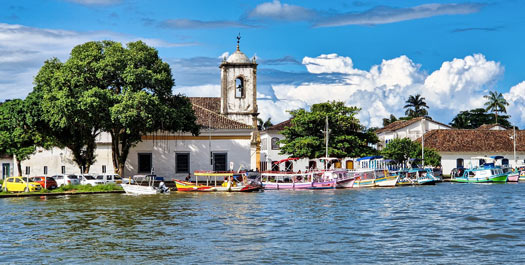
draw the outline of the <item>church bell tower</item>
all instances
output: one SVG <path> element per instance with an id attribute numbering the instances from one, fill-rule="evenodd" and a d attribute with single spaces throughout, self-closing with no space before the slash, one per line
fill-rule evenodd
<path id="1" fill-rule="evenodd" d="M 227 58 L 224 58 L 220 66 L 221 70 L 221 113 L 231 119 L 257 128 L 257 120 L 258 110 L 256 98 L 256 79 L 257 65 L 255 57 L 251 60 L 239 49 L 240 35 L 237 38 L 237 50 Z"/>

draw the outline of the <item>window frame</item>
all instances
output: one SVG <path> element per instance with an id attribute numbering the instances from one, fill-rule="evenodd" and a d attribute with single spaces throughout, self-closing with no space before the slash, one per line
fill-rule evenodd
<path id="1" fill-rule="evenodd" d="M 152 159 L 153 161 L 153 156 L 151 152 L 146 152 L 142 153 L 137 153 L 137 172 L 140 173 L 144 173 L 151 174 L 152 172 L 153 166 Z M 149 156 L 149 171 L 146 171 L 141 168 L 141 157 L 143 157 L 144 156 Z"/>
<path id="2" fill-rule="evenodd" d="M 191 166 L 190 161 L 191 163 L 190 157 L 190 153 L 188 152 L 176 152 L 175 155 L 175 173 L 190 173 L 191 171 Z M 187 168 L 188 169 L 184 170 L 179 169 L 179 156 L 187 156 L 186 162 L 187 164 Z"/>

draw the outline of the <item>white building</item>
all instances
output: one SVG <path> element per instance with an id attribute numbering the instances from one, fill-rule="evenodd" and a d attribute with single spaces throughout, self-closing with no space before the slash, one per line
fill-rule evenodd
<path id="1" fill-rule="evenodd" d="M 399 120 L 392 123 L 382 128 L 377 130 L 376 133 L 380 141 L 378 144 L 378 149 L 380 150 L 386 146 L 391 140 L 396 139 L 408 138 L 412 140 L 415 140 L 421 137 L 423 133 L 427 133 L 428 131 L 440 129 L 450 129 L 451 127 L 442 123 L 432 120 L 421 117 L 408 120 Z"/>
<path id="2" fill-rule="evenodd" d="M 183 178 L 197 170 L 208 170 L 223 171 L 242 168 L 247 169 L 256 169 L 260 162 L 259 135 L 256 125 L 257 118 L 256 83 L 257 64 L 255 58 L 251 60 L 242 52 L 237 44 L 237 50 L 221 63 L 221 97 L 195 97 L 189 98 L 197 117 L 197 123 L 202 126 L 201 133 L 198 137 L 187 133 L 176 134 L 160 132 L 150 135 L 144 135 L 141 142 L 131 149 L 125 166 L 124 177 L 139 174 L 147 174 L 153 172 L 157 175 L 172 178 Z M 13 171 L 13 162 L 8 166 L 2 159 L 2 167 L 9 167 L 13 174 L 29 176 L 80 173 L 77 166 L 72 160 L 71 152 L 66 149 L 54 148 L 50 150 L 39 149 L 27 160 L 22 162 L 22 172 Z M 98 139 L 96 153 L 98 161 L 90 168 L 90 172 L 103 173 L 114 173 L 113 167 L 110 136 L 104 132 Z"/>
<path id="3" fill-rule="evenodd" d="M 515 131 L 516 136 L 514 141 L 514 130 L 504 130 L 482 129 L 490 126 L 486 126 L 481 129 L 468 130 L 464 129 L 434 130 L 426 133 L 424 137 L 425 141 L 425 147 L 435 148 L 441 156 L 442 169 L 444 174 L 449 174 L 453 168 L 462 167 L 466 168 L 475 166 L 479 164 L 478 159 L 471 159 L 474 157 L 479 157 L 504 156 L 503 163 L 513 167 L 525 164 L 525 131 L 521 130 Z"/>

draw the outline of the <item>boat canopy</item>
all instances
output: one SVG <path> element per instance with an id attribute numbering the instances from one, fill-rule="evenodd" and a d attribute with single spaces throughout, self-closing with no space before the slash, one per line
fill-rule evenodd
<path id="1" fill-rule="evenodd" d="M 479 156 L 481 157 L 471 157 L 471 160 L 484 160 L 486 164 L 487 163 L 494 163 L 495 158 L 489 157 L 483 157 Z"/>
<path id="2" fill-rule="evenodd" d="M 489 158 L 491 158 L 495 160 L 504 159 L 504 156 L 500 156 L 496 155 L 497 156 L 492 156 Z"/>
<path id="3" fill-rule="evenodd" d="M 371 160 L 383 158 L 383 156 L 368 156 L 366 157 L 359 158 L 355 161 L 370 160 Z"/>

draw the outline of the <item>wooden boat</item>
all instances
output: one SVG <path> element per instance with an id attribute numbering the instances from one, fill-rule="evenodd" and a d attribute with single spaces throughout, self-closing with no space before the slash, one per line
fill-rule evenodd
<path id="1" fill-rule="evenodd" d="M 474 157 L 470 159 L 476 159 L 483 160 L 486 162 L 478 167 L 470 168 L 465 170 L 462 176 L 456 177 L 451 179 L 452 182 L 467 183 L 481 183 L 502 182 L 506 182 L 508 177 L 508 173 L 504 173 L 503 168 L 494 166 L 494 159 L 486 157 Z"/>
<path id="2" fill-rule="evenodd" d="M 519 180 L 521 181 L 525 181 L 525 166 L 519 166 L 518 168 L 519 176 Z"/>
<path id="3" fill-rule="evenodd" d="M 399 179 L 399 176 L 396 174 L 390 174 L 389 171 L 385 169 L 382 175 L 376 176 L 375 182 L 375 186 L 380 187 L 395 187 Z"/>
<path id="4" fill-rule="evenodd" d="M 194 171 L 195 179 L 195 183 L 191 182 L 176 180 L 175 181 L 177 187 L 177 191 L 186 192 L 247 192 L 258 191 L 262 189 L 262 185 L 260 179 L 260 174 L 257 172 L 241 172 L 237 173 L 231 172 Z M 198 183 L 198 178 L 203 176 L 206 180 L 206 185 Z M 223 178 L 224 180 L 218 182 L 217 178 Z"/>
<path id="5" fill-rule="evenodd" d="M 518 172 L 509 172 L 507 178 L 507 182 L 518 182 L 520 177 L 520 173 Z"/>
<path id="6" fill-rule="evenodd" d="M 374 187 L 375 185 L 376 173 L 377 170 L 371 169 L 359 169 L 354 171 L 350 171 L 350 173 L 352 173 L 355 178 L 355 182 L 353 186 L 354 187 L 358 188 L 367 187 Z M 381 171 L 382 173 L 382 170 L 378 170 Z"/>
<path id="7" fill-rule="evenodd" d="M 433 169 L 427 168 L 412 168 L 408 169 L 403 169 L 399 170 L 396 174 L 399 178 L 397 185 L 401 186 L 414 185 L 432 185 L 439 181 L 439 178 L 433 176 Z"/>
<path id="8" fill-rule="evenodd" d="M 296 189 L 311 189 L 313 186 L 313 172 L 304 172 L 306 173 L 298 172 L 262 172 L 261 175 L 263 188 L 266 190 L 274 190 L 285 189 L 289 190 Z"/>

